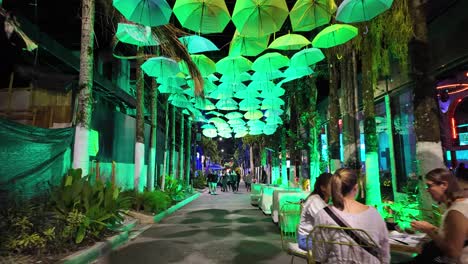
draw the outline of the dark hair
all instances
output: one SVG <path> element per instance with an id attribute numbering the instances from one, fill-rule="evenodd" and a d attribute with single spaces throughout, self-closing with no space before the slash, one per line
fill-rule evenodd
<path id="1" fill-rule="evenodd" d="M 437 168 L 428 172 L 425 177 L 427 181 L 428 180 L 432 181 L 437 184 L 440 184 L 445 181 L 448 185 L 447 189 L 445 190 L 445 194 L 447 198 L 447 203 L 449 207 L 451 203 L 458 198 L 462 198 L 463 196 L 461 190 L 462 192 L 462 190 L 453 174 L 447 169 L 443 168 Z"/>
<path id="2" fill-rule="evenodd" d="M 327 172 L 323 172 L 325 173 L 320 174 L 317 178 L 314 185 L 314 189 L 311 195 L 316 194 L 317 194 L 323 199 L 325 198 L 325 194 L 323 192 L 321 188 L 323 186 L 328 186 L 332 177 L 332 174 Z"/>
<path id="3" fill-rule="evenodd" d="M 351 192 L 354 187 L 358 182 L 358 178 L 356 173 L 352 170 L 348 168 L 341 168 L 336 170 L 332 177 L 331 182 L 331 193 L 333 204 L 337 209 L 344 210 L 344 196 Z"/>

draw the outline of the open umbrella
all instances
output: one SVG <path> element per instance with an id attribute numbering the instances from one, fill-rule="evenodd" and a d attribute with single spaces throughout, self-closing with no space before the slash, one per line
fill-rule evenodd
<path id="1" fill-rule="evenodd" d="M 113 0 L 113 6 L 127 19 L 134 22 L 148 26 L 154 27 L 163 25 L 168 24 L 172 11 L 168 3 L 164 0 L 131 0 L 133 1 L 125 0 Z"/>
<path id="2" fill-rule="evenodd" d="M 208 97 L 214 99 L 225 99 L 233 97 L 234 93 L 234 92 L 233 88 L 227 86 L 225 87 L 221 87 L 221 84 L 217 89 L 210 93 L 209 93 Z"/>
<path id="3" fill-rule="evenodd" d="M 253 89 L 247 89 L 239 91 L 233 96 L 240 99 L 244 99 L 260 97 L 260 95 L 257 90 Z"/>
<path id="4" fill-rule="evenodd" d="M 226 118 L 232 120 L 230 119 L 235 119 L 242 118 L 243 116 L 243 114 L 239 112 L 230 112 L 225 115 Z"/>
<path id="5" fill-rule="evenodd" d="M 240 117 L 228 120 L 227 122 L 232 126 L 236 126 L 243 125 L 241 126 L 245 125 L 246 122 L 241 118 L 243 118 L 243 114 L 242 114 L 238 112 L 235 112 L 240 114 Z"/>
<path id="6" fill-rule="evenodd" d="M 214 118 L 210 118 L 208 121 L 208 122 L 213 123 L 216 125 L 216 124 L 221 123 L 225 123 L 227 122 L 223 119 L 218 117 L 212 117 Z"/>
<path id="7" fill-rule="evenodd" d="M 202 54 L 200 55 L 191 55 L 192 60 L 199 70 L 202 76 L 206 77 L 207 76 L 214 73 L 216 70 L 216 64 L 211 59 L 206 56 Z M 187 64 L 183 61 L 182 61 L 178 63 L 182 72 L 188 75 L 190 74 L 189 71 Z"/>
<path id="8" fill-rule="evenodd" d="M 241 72 L 243 73 L 232 73 L 234 74 L 227 73 L 221 76 L 220 82 L 233 83 L 240 83 L 242 82 L 251 80 L 251 76 L 250 74 L 246 72 Z"/>
<path id="9" fill-rule="evenodd" d="M 284 83 L 289 82 L 296 79 L 299 79 L 306 76 L 313 74 L 315 72 L 309 67 L 290 67 L 285 70 L 284 74 L 286 78 L 280 81 L 277 85 L 281 86 Z"/>
<path id="10" fill-rule="evenodd" d="M 250 99 L 245 99 L 240 102 L 239 105 L 239 109 L 243 111 L 255 110 L 260 108 L 260 105 L 261 101 L 255 98 L 248 98 Z"/>
<path id="11" fill-rule="evenodd" d="M 204 82 L 204 86 L 203 88 L 205 93 L 209 93 L 217 89 L 217 84 L 216 86 L 213 82 L 206 78 L 203 78 Z M 187 82 L 187 84 L 191 89 L 194 88 L 194 83 L 192 79 L 189 79 Z"/>
<path id="12" fill-rule="evenodd" d="M 144 72 L 149 76 L 154 77 L 164 78 L 172 76 L 174 76 L 180 71 L 177 63 L 175 60 L 165 57 L 154 57 L 149 59 L 144 63 L 143 63 L 141 67 Z"/>
<path id="13" fill-rule="evenodd" d="M 202 133 L 205 137 L 212 138 L 216 137 L 218 135 L 216 129 L 204 129 L 203 128 Z"/>
<path id="14" fill-rule="evenodd" d="M 268 118 L 269 117 L 278 116 L 284 113 L 284 110 L 283 110 L 279 108 L 275 108 L 273 109 L 269 109 L 265 111 L 264 116 Z"/>
<path id="15" fill-rule="evenodd" d="M 194 98 L 190 101 L 194 103 L 194 107 L 201 110 L 212 110 L 216 109 L 215 105 L 209 100 L 208 99 L 200 98 Z"/>
<path id="16" fill-rule="evenodd" d="M 235 101 L 231 98 L 225 98 L 227 99 L 222 99 L 217 102 L 215 106 L 220 110 L 230 111 L 232 110 L 236 110 L 238 109 L 238 105 L 236 101 Z"/>
<path id="17" fill-rule="evenodd" d="M 196 35 L 189 35 L 191 36 L 187 36 L 181 37 L 179 38 L 180 42 L 185 46 L 190 54 L 205 52 L 210 51 L 219 51 L 218 47 L 212 42 L 208 39 L 207 38 Z"/>
<path id="18" fill-rule="evenodd" d="M 281 124 L 279 125 L 283 124 L 283 122 L 281 118 L 279 116 L 273 115 L 274 116 L 270 116 L 266 118 L 267 125 L 268 124 Z"/>
<path id="19" fill-rule="evenodd" d="M 168 99 L 172 105 L 173 105 L 180 108 L 186 108 L 193 105 L 191 105 L 191 104 L 183 94 L 175 93 L 177 94 L 171 94 L 171 95 Z"/>
<path id="20" fill-rule="evenodd" d="M 215 111 L 210 111 L 205 114 L 207 115 L 214 115 L 218 117 L 223 116 L 225 116 L 223 114 Z"/>
<path id="21" fill-rule="evenodd" d="M 276 86 L 275 85 L 273 82 L 269 81 L 253 81 L 248 85 L 248 89 L 262 90 L 267 89 L 272 89 Z"/>
<path id="22" fill-rule="evenodd" d="M 289 66 L 289 58 L 277 52 L 270 52 L 272 53 L 267 53 L 257 58 L 252 65 L 252 68 L 254 71 L 271 72 L 280 68 L 284 67 Z"/>
<path id="23" fill-rule="evenodd" d="M 290 18 L 293 31 L 309 31 L 315 28 L 329 23 L 331 19 L 331 15 L 336 11 L 336 6 L 334 0 L 297 0 L 290 12 Z"/>
<path id="24" fill-rule="evenodd" d="M 329 26 L 324 29 L 316 35 L 312 42 L 312 45 L 317 48 L 328 48 L 340 45 L 350 40 L 355 37 L 358 33 L 358 29 L 354 26 L 343 24 L 335 24 L 330 26 Z"/>
<path id="25" fill-rule="evenodd" d="M 141 47 L 142 46 L 151 46 L 160 45 L 156 38 L 152 33 L 150 27 L 146 27 L 136 24 L 118 23 L 116 37 L 121 42 Z"/>
<path id="26" fill-rule="evenodd" d="M 241 131 L 234 134 L 236 135 L 233 137 L 237 138 L 241 138 L 247 135 L 249 133 L 246 131 Z"/>
<path id="27" fill-rule="evenodd" d="M 247 111 L 244 115 L 245 118 L 250 120 L 255 119 L 259 119 L 263 117 L 263 113 L 259 110 L 251 110 Z"/>
<path id="28" fill-rule="evenodd" d="M 269 98 L 264 100 L 263 99 L 261 109 L 264 110 L 273 108 L 278 107 L 285 104 L 285 103 L 282 99 L 278 98 Z"/>
<path id="29" fill-rule="evenodd" d="M 263 89 L 261 95 L 260 93 L 260 97 L 265 98 L 274 98 L 279 97 L 285 94 L 285 90 L 283 88 L 276 86 L 274 88 L 270 89 Z"/>
<path id="30" fill-rule="evenodd" d="M 275 69 L 276 70 L 268 71 L 256 71 L 252 76 L 252 81 L 268 81 L 277 79 L 282 78 L 284 77 L 284 73 L 279 70 Z"/>
<path id="31" fill-rule="evenodd" d="M 312 65 L 324 59 L 325 57 L 323 53 L 320 49 L 316 48 L 308 48 L 295 53 L 291 58 L 290 62 L 290 66 L 294 68 L 295 67 L 307 67 Z"/>
<path id="32" fill-rule="evenodd" d="M 230 15 L 224 0 L 176 0 L 173 11 L 182 26 L 196 32 L 205 34 L 214 33 L 221 33 L 224 29 L 230 20 Z"/>
<path id="33" fill-rule="evenodd" d="M 257 37 L 273 33 L 279 30 L 282 26 L 288 15 L 289 11 L 285 0 L 243 0 L 241 1 L 236 1 L 232 17 L 233 22 L 239 32 L 243 35 Z"/>
<path id="34" fill-rule="evenodd" d="M 309 40 L 303 36 L 299 34 L 290 34 L 289 32 L 289 34 L 279 37 L 272 42 L 269 46 L 268 48 L 270 49 L 287 50 L 298 50 L 312 43 Z"/>
<path id="35" fill-rule="evenodd" d="M 240 73 L 245 72 L 251 69 L 252 63 L 251 61 L 241 56 L 230 56 L 224 58 L 220 60 L 216 63 L 217 71 L 218 72 L 223 74 L 227 74 Z"/>
<path id="36" fill-rule="evenodd" d="M 345 0 L 339 5 L 337 12 L 336 20 L 346 23 L 354 23 L 359 22 L 368 21 L 380 14 L 391 8 L 393 0 Z"/>
<path id="37" fill-rule="evenodd" d="M 256 56 L 262 52 L 267 48 L 270 36 L 271 35 L 267 35 L 258 37 L 249 37 L 241 35 L 236 31 L 234 35 L 230 44 L 229 56 Z"/>

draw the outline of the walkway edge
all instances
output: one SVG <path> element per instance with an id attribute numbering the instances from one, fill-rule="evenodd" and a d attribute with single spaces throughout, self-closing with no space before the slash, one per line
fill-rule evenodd
<path id="1" fill-rule="evenodd" d="M 91 247 L 77 252 L 59 261 L 58 263 L 63 264 L 74 264 L 89 263 L 106 254 L 112 250 L 126 243 L 129 239 L 129 232 L 137 225 L 137 220 L 134 220 L 129 223 L 121 228 L 121 232 L 118 234 L 105 240 L 107 241 L 98 242 Z"/>
<path id="2" fill-rule="evenodd" d="M 164 211 L 154 216 L 154 222 L 157 223 L 158 223 L 166 217 L 172 214 L 179 209 L 184 206 L 191 202 L 200 197 L 201 194 L 199 193 L 195 193 L 195 194 L 187 198 L 171 207 Z"/>

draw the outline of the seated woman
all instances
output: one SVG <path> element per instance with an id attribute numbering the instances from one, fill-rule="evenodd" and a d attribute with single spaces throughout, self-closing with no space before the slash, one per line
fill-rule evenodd
<path id="1" fill-rule="evenodd" d="M 468 239 L 468 199 L 464 196 L 463 191 L 450 171 L 442 168 L 438 168 L 431 171 L 425 175 L 427 190 L 435 201 L 446 204 L 447 208 L 442 218 L 441 227 L 438 228 L 427 222 L 423 221 L 412 221 L 411 226 L 417 230 L 426 233 L 433 241 L 435 248 L 427 249 L 423 249 L 423 253 L 415 258 L 414 263 L 431 263 L 436 254 L 442 255 L 445 259 L 443 263 L 468 263 L 468 246 L 464 247 Z"/>
<path id="2" fill-rule="evenodd" d="M 368 248 L 356 246 L 352 247 L 335 244 L 330 244 L 325 247 L 323 243 L 321 248 L 317 249 L 318 253 L 315 258 L 322 263 L 390 263 L 388 231 L 385 222 L 375 208 L 360 203 L 355 200 L 356 195 L 358 192 L 358 178 L 355 172 L 347 168 L 337 169 L 333 175 L 331 181 L 331 194 L 333 205 L 323 209 L 316 214 L 314 225 L 339 226 L 345 225 L 352 228 L 361 229 L 366 231 L 378 247 L 375 251 Z M 353 241 L 360 245 L 359 240 L 367 244 L 373 244 L 364 237 L 360 239 L 352 238 L 351 234 L 340 231 L 339 235 L 346 236 L 342 241 Z M 327 232 L 323 235 L 330 240 L 332 235 L 334 239 L 341 239 L 334 236 L 338 234 L 331 232 Z M 343 222 L 341 225 L 337 221 Z M 315 247 L 320 245 L 313 245 Z"/>
<path id="3" fill-rule="evenodd" d="M 308 235 L 313 228 L 314 224 L 315 215 L 327 205 L 326 201 L 328 201 L 330 196 L 330 180 L 333 174 L 327 173 L 322 173 L 316 180 L 313 192 L 304 200 L 301 216 L 300 223 L 298 227 L 298 244 L 300 249 L 306 250 L 308 249 L 306 240 Z"/>

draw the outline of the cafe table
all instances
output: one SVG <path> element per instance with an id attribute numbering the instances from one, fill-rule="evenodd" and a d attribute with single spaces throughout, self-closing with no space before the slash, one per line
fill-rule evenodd
<path id="1" fill-rule="evenodd" d="M 392 252 L 411 253 L 421 253 L 423 243 L 428 240 L 427 236 L 422 233 L 413 234 L 401 233 L 397 231 L 391 231 L 389 234 L 390 249 Z"/>

